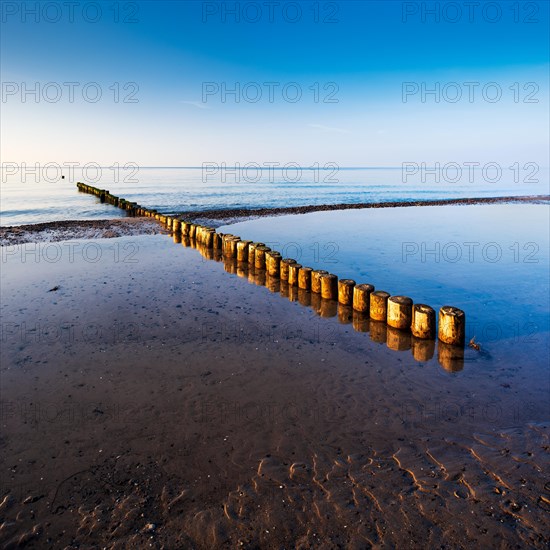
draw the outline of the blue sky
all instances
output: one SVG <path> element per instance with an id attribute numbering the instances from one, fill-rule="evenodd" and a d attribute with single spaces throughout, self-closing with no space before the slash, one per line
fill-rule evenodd
<path id="1" fill-rule="evenodd" d="M 1 142 L 2 162 L 135 162 L 141 165 L 200 165 L 204 162 L 297 162 L 301 164 L 336 162 L 343 166 L 398 166 L 407 161 L 425 162 L 548 162 L 548 2 L 477 2 L 472 14 L 465 2 L 344 1 L 340 2 L 260 2 L 76 2 L 72 15 L 65 3 L 29 2 L 2 2 L 1 46 L 2 104 Z M 50 101 L 21 93 L 23 87 L 35 88 L 52 96 L 60 89 L 60 100 Z M 89 92 L 101 90 L 102 98 L 94 103 L 84 100 L 82 90 Z M 240 86 L 239 102 L 230 94 L 222 101 L 221 88 L 234 88 Z M 439 85 L 439 93 L 421 97 L 421 90 Z M 70 103 L 67 82 L 75 82 L 75 101 Z M 251 97 L 260 90 L 261 98 L 255 103 L 243 99 L 244 90 Z M 416 91 L 403 100 L 403 84 Z M 439 19 L 425 12 L 439 6 Z M 453 103 L 457 89 L 464 95 Z M 204 97 L 204 89 L 218 91 Z M 240 21 L 230 10 L 238 8 Z M 298 89 L 302 98 L 292 102 Z M 269 101 L 269 85 L 273 91 L 273 101 Z"/>

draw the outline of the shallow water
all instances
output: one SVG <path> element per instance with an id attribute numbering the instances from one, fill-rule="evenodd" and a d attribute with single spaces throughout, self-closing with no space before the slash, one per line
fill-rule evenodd
<path id="1" fill-rule="evenodd" d="M 446 206 L 321 212 L 302 215 L 258 219 L 220 227 L 219 231 L 232 233 L 251 240 L 260 241 L 305 265 L 335 273 L 341 278 L 350 278 L 362 283 L 370 283 L 380 290 L 409 296 L 417 303 L 426 303 L 437 309 L 444 305 L 455 305 L 467 313 L 467 339 L 475 338 L 495 362 L 507 357 L 528 365 L 537 379 L 547 379 L 550 279 L 549 238 L 550 212 L 547 205 L 515 205 Z"/>
<path id="2" fill-rule="evenodd" d="M 541 167 L 536 175 L 519 174 L 505 167 L 497 181 L 488 181 L 496 176 L 490 172 L 479 170 L 470 173 L 464 169 L 460 178 L 454 182 L 455 173 L 438 171 L 439 176 L 425 174 L 419 169 L 417 174 L 405 175 L 401 168 L 339 169 L 279 169 L 256 171 L 242 168 L 236 172 L 220 168 L 208 172 L 199 168 L 144 168 L 134 169 L 112 168 L 66 171 L 66 179 L 60 179 L 61 170 L 40 168 L 36 174 L 19 170 L 11 176 L 6 170 L 1 171 L 2 213 L 0 225 L 15 225 L 72 219 L 92 219 L 118 217 L 121 212 L 112 206 L 99 203 L 97 198 L 76 192 L 76 181 L 83 181 L 91 185 L 108 189 L 111 193 L 150 208 L 165 212 L 197 211 L 213 209 L 282 207 L 327 204 L 417 200 L 548 194 L 550 181 L 547 169 Z"/>

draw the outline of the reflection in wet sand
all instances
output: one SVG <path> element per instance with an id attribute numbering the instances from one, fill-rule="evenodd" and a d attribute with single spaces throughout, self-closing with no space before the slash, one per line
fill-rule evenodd
<path id="1" fill-rule="evenodd" d="M 320 294 L 291 285 L 286 281 L 270 275 L 263 269 L 256 268 L 253 263 L 239 262 L 237 258 L 224 256 L 220 249 L 208 248 L 192 239 L 186 237 L 181 241 L 184 246 L 196 248 L 205 259 L 223 261 L 225 271 L 248 280 L 249 283 L 267 287 L 272 293 L 277 293 L 293 302 L 297 302 L 304 307 L 310 307 L 321 318 L 330 318 L 337 317 L 340 324 L 351 324 L 356 332 L 370 333 L 370 337 L 373 342 L 386 345 L 390 350 L 398 352 L 410 351 L 414 359 L 419 362 L 428 362 L 434 357 L 436 344 L 435 340 L 415 338 L 410 332 L 388 326 L 385 322 L 372 319 L 366 314 L 356 311 L 351 307 L 340 304 L 335 300 L 329 300 L 322 298 Z M 437 357 L 439 364 L 448 372 L 454 373 L 462 371 L 464 367 L 464 349 L 458 346 L 454 346 L 437 341 L 438 352 Z"/>
<path id="2" fill-rule="evenodd" d="M 447 344 L 446 344 L 438 340 L 438 360 L 440 365 L 448 372 L 458 372 L 463 370 L 464 366 L 464 348 Z"/>
<path id="3" fill-rule="evenodd" d="M 420 339 L 413 336 L 412 339 L 412 353 L 415 360 L 419 362 L 426 362 L 432 359 L 434 355 L 435 351 L 435 340 Z"/>
<path id="4" fill-rule="evenodd" d="M 387 339 L 386 343 L 388 348 L 397 351 L 406 351 L 411 349 L 411 334 L 399 329 L 388 326 L 387 329 Z"/>

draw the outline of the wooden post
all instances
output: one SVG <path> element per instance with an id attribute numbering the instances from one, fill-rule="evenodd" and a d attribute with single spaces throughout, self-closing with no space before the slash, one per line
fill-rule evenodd
<path id="1" fill-rule="evenodd" d="M 237 243 L 240 239 L 240 237 L 227 234 L 229 235 L 224 235 L 223 240 L 223 252 L 224 256 L 236 258 L 237 252 Z"/>
<path id="2" fill-rule="evenodd" d="M 412 308 L 413 302 L 409 297 L 403 296 L 392 296 L 388 299 L 387 308 L 387 324 L 393 328 L 409 331 L 411 327 L 412 317 Z"/>
<path id="3" fill-rule="evenodd" d="M 255 265 L 255 251 L 256 247 L 261 246 L 265 246 L 265 243 L 262 243 L 258 242 L 256 243 L 252 243 L 249 245 L 248 256 L 248 260 L 249 264 L 251 264 Z"/>
<path id="4" fill-rule="evenodd" d="M 253 241 L 246 240 L 242 240 L 237 243 L 237 260 L 240 262 L 248 262 L 248 252 L 249 246 L 252 242 Z"/>
<path id="5" fill-rule="evenodd" d="M 265 270 L 266 266 L 266 253 L 272 250 L 268 247 L 263 245 L 264 246 L 256 246 L 254 250 L 254 255 L 255 259 L 254 262 L 256 269 Z"/>
<path id="6" fill-rule="evenodd" d="M 280 266 L 282 257 L 280 253 L 276 251 L 270 251 L 266 253 L 266 269 L 269 275 L 273 277 L 279 278 L 280 274 Z"/>
<path id="7" fill-rule="evenodd" d="M 412 313 L 411 330 L 414 337 L 422 339 L 435 339 L 436 329 L 435 310 L 426 304 L 415 304 L 412 309 Z"/>
<path id="8" fill-rule="evenodd" d="M 286 258 L 281 260 L 280 267 L 280 276 L 281 280 L 286 281 L 288 281 L 289 271 L 289 266 L 292 264 L 296 264 L 296 260 L 288 258 Z"/>
<path id="9" fill-rule="evenodd" d="M 313 270 L 311 274 L 311 292 L 314 293 L 320 294 L 321 292 L 321 282 L 320 278 L 322 274 L 323 275 L 329 273 L 325 270 Z"/>
<path id="10" fill-rule="evenodd" d="M 370 316 L 373 320 L 386 322 L 387 316 L 387 302 L 390 296 L 390 294 L 384 291 L 376 291 L 371 293 L 370 298 Z"/>
<path id="11" fill-rule="evenodd" d="M 441 341 L 447 344 L 460 346 L 464 346 L 465 340 L 465 315 L 463 311 L 457 308 L 450 306 L 443 306 L 439 312 L 439 329 L 438 336 Z"/>
<path id="12" fill-rule="evenodd" d="M 300 289 L 309 290 L 311 287 L 311 278 L 312 268 L 308 267 L 300 267 L 298 274 L 298 285 Z"/>
<path id="13" fill-rule="evenodd" d="M 354 286 L 355 288 L 356 283 L 354 280 L 348 279 L 340 279 L 338 282 L 338 300 L 340 304 L 347 306 L 352 306 L 353 302 Z"/>
<path id="14" fill-rule="evenodd" d="M 368 314 L 370 310 L 370 297 L 371 293 L 375 290 L 375 286 L 368 284 L 359 284 L 354 287 L 353 292 L 353 308 L 355 311 Z"/>
<path id="15" fill-rule="evenodd" d="M 288 265 L 288 284 L 291 286 L 298 286 L 298 277 L 299 271 L 302 267 L 302 265 L 297 263 L 293 263 Z"/>
<path id="16" fill-rule="evenodd" d="M 203 233 L 203 238 L 202 238 L 204 246 L 208 249 L 212 249 L 213 247 L 215 231 L 216 230 L 210 229 Z"/>
<path id="17" fill-rule="evenodd" d="M 337 276 L 333 274 L 328 273 L 320 275 L 321 285 L 321 294 L 322 298 L 330 300 L 337 300 L 338 292 L 338 280 Z"/>

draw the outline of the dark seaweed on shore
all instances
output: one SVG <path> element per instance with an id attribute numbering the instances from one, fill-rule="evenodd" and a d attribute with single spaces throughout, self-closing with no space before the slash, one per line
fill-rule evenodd
<path id="1" fill-rule="evenodd" d="M 458 205 L 494 204 L 501 203 L 545 203 L 550 201 L 550 195 L 538 195 L 534 196 L 496 197 L 461 198 L 417 201 L 394 201 L 370 203 L 308 205 L 292 207 L 264 208 L 254 209 L 243 208 L 233 209 L 222 209 L 197 211 L 179 212 L 178 215 L 185 219 L 193 220 L 198 219 L 205 219 L 221 220 L 233 218 L 252 217 L 260 217 L 291 214 L 302 214 L 320 211 L 347 210 L 354 209 L 381 208 Z"/>

